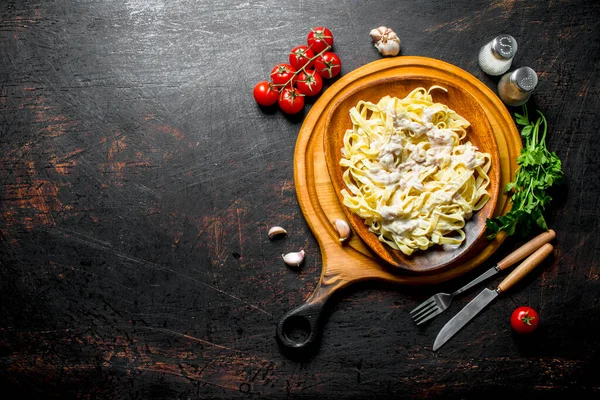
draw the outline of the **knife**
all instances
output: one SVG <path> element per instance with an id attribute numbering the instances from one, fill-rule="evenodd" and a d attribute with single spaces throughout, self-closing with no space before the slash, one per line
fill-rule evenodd
<path id="1" fill-rule="evenodd" d="M 493 276 L 513 265 L 538 249 L 544 244 L 549 242 L 555 238 L 555 230 L 549 229 L 548 231 L 540 234 L 521 246 L 478 277 L 452 294 L 454 296 L 459 294 Z"/>
<path id="2" fill-rule="evenodd" d="M 436 351 L 469 322 L 474 317 L 499 295 L 507 290 L 525 276 L 544 260 L 553 250 L 552 244 L 546 243 L 526 259 L 501 282 L 495 290 L 485 289 L 469 303 L 455 316 L 451 320 L 446 323 L 437 336 L 432 349 Z"/>

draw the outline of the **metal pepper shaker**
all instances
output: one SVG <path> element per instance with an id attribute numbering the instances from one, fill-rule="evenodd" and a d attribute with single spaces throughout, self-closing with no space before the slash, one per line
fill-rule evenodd
<path id="1" fill-rule="evenodd" d="M 527 102 L 538 82 L 538 77 L 535 71 L 529 67 L 521 67 L 514 71 L 503 75 L 498 84 L 498 92 L 501 99 L 504 103 L 510 106 L 518 106 Z"/>
<path id="2" fill-rule="evenodd" d="M 480 49 L 478 58 L 479 64 L 483 71 L 490 75 L 497 76 L 506 72 L 510 67 L 518 47 L 515 38 L 507 34 L 503 34 L 496 37 Z"/>

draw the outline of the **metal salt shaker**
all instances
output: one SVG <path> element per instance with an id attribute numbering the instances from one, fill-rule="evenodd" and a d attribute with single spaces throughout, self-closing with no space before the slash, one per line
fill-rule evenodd
<path id="1" fill-rule="evenodd" d="M 517 42 L 511 35 L 503 34 L 496 37 L 480 49 L 478 60 L 480 66 L 484 72 L 490 75 L 497 76 L 502 74 L 510 68 L 511 64 L 517 50 Z"/>
<path id="2" fill-rule="evenodd" d="M 527 102 L 536 86 L 538 82 L 538 77 L 535 71 L 529 67 L 521 67 L 514 71 L 503 75 L 498 84 L 498 90 L 499 96 L 504 103 L 510 106 L 518 106 Z"/>

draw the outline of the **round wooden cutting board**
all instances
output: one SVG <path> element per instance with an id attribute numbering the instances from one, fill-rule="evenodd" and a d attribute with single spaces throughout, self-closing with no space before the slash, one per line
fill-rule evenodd
<path id="1" fill-rule="evenodd" d="M 307 115 L 299 133 L 294 154 L 296 192 L 301 209 L 321 249 L 322 261 L 322 271 L 320 279 L 314 291 L 304 304 L 284 315 L 277 325 L 277 337 L 281 344 L 287 348 L 302 349 L 314 343 L 319 335 L 321 311 L 328 298 L 336 291 L 354 283 L 367 280 L 379 280 L 392 283 L 411 285 L 424 285 L 440 283 L 461 275 L 478 266 L 496 251 L 504 239 L 504 234 L 498 235 L 493 241 L 483 240 L 442 270 L 416 274 L 400 270 L 379 259 L 355 233 L 345 244 L 339 242 L 337 233 L 331 221 L 335 219 L 347 219 L 335 191 L 327 168 L 324 146 L 325 123 L 332 108 L 338 101 L 365 84 L 387 78 L 402 76 L 438 77 L 461 87 L 477 100 L 484 109 L 496 140 L 500 165 L 500 188 L 504 187 L 512 178 L 517 167 L 516 160 L 521 148 L 521 139 L 511 116 L 502 102 L 486 85 L 467 72 L 455 66 L 438 60 L 420 57 L 403 56 L 375 61 L 351 72 L 344 76 L 323 93 Z M 493 216 L 503 215 L 511 208 L 507 197 L 500 189 Z M 306 333 L 301 339 L 292 338 L 288 333 L 293 326 L 304 325 Z"/>

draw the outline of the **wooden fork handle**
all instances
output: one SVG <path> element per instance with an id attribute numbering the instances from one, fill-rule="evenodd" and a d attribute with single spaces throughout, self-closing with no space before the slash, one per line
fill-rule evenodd
<path id="1" fill-rule="evenodd" d="M 545 244 L 549 242 L 554 239 L 556 235 L 554 230 L 551 229 L 535 237 L 511 253 L 499 262 L 498 261 L 497 268 L 499 270 L 503 270 L 513 265 L 517 262 L 521 260 L 535 251 Z"/>
<path id="2" fill-rule="evenodd" d="M 532 254 L 505 278 L 498 286 L 497 291 L 500 293 L 506 291 L 530 272 L 546 258 L 553 250 L 553 245 L 547 243 Z"/>

